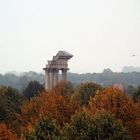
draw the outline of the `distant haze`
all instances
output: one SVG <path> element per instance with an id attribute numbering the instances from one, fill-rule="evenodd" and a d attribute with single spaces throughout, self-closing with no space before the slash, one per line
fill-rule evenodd
<path id="1" fill-rule="evenodd" d="M 42 72 L 42 68 L 44 67 L 48 59 L 52 59 L 52 56 L 56 54 L 60 50 L 66 50 L 75 56 L 69 62 L 70 71 L 77 73 L 98 72 L 102 72 L 104 68 L 109 68 L 113 71 L 120 71 L 125 66 L 131 66 L 140 67 L 140 0 L 1 0 L 0 3 L 0 73 L 4 73 L 8 71 L 33 71 Z"/>
<path id="2" fill-rule="evenodd" d="M 126 66 L 128 67 L 124 67 L 122 70 L 122 72 L 140 72 L 140 67 Z"/>

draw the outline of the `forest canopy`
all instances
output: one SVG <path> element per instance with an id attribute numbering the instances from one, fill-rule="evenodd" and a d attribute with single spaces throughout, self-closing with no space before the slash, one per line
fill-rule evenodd
<path id="1" fill-rule="evenodd" d="M 52 90 L 46 91 L 41 88 L 39 92 L 38 91 L 40 84 L 35 81 L 31 81 L 25 88 L 30 90 L 27 90 L 26 94 L 20 93 L 15 89 L 11 87 L 0 87 L 0 139 L 8 138 L 10 140 L 18 139 L 23 140 L 64 140 L 105 140 L 111 139 L 112 140 L 129 140 L 134 139 L 139 140 L 140 136 L 140 98 L 139 86 L 134 92 L 134 94 L 129 94 L 125 91 L 119 89 L 115 87 L 103 87 L 100 85 L 92 82 L 82 83 L 77 87 L 73 86 L 70 82 L 61 82 L 55 87 Z M 30 98 L 27 98 L 30 92 L 35 94 L 31 94 Z"/>

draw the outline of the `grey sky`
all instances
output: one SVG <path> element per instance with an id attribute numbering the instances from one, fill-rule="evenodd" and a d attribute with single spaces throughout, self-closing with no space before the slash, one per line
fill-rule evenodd
<path id="1" fill-rule="evenodd" d="M 86 72 L 101 72 L 105 68 L 110 68 L 114 71 L 120 71 L 123 66 L 133 65 L 134 66 L 140 66 L 140 0 L 0 0 L 0 73 L 1 73 L 13 70 L 20 71 L 28 71 L 32 70 L 40 72 L 47 62 L 47 60 L 52 58 L 59 50 L 65 50 L 73 54 L 75 56 L 69 61 L 71 72 L 85 73 Z M 130 57 L 135 53 L 136 57 Z"/>

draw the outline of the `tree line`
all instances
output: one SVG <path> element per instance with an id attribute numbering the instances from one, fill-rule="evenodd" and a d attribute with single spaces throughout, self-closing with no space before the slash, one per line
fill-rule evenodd
<path id="1" fill-rule="evenodd" d="M 17 140 L 15 139 L 24 140 L 129 140 L 134 139 L 139 140 L 140 138 L 140 88 L 138 87 L 129 94 L 128 95 L 128 91 L 122 90 L 112 87 L 104 87 L 98 84 L 91 82 L 83 83 L 76 87 L 69 82 L 65 83 L 61 82 L 51 90 L 45 91 L 42 85 L 35 81 L 31 81 L 26 87 L 21 94 L 17 89 L 11 87 L 5 86 L 0 86 L 0 139 Z"/>
<path id="2" fill-rule="evenodd" d="M 110 86 L 117 83 L 121 84 L 120 83 L 126 88 L 131 85 L 131 86 L 136 87 L 140 84 L 140 73 L 136 72 L 128 73 L 119 73 L 113 72 L 109 69 L 105 69 L 102 73 L 88 73 L 84 74 L 68 73 L 68 77 L 69 81 L 71 81 L 74 85 L 75 86 L 79 85 L 80 83 L 91 82 L 91 81 L 99 84 L 105 87 Z M 30 81 L 35 81 L 33 80 L 40 82 L 38 83 L 44 84 L 44 74 L 40 73 L 35 73 L 37 72 L 29 71 L 31 72 L 17 73 L 9 73 L 2 75 L 0 73 L 0 85 L 11 86 L 21 91 L 23 91 Z"/>

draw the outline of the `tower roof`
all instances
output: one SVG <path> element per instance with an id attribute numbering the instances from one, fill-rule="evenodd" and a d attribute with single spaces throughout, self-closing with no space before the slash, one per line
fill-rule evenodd
<path id="1" fill-rule="evenodd" d="M 68 60 L 73 57 L 73 55 L 65 51 L 59 51 L 54 58 L 55 60 L 60 59 L 67 59 Z"/>

